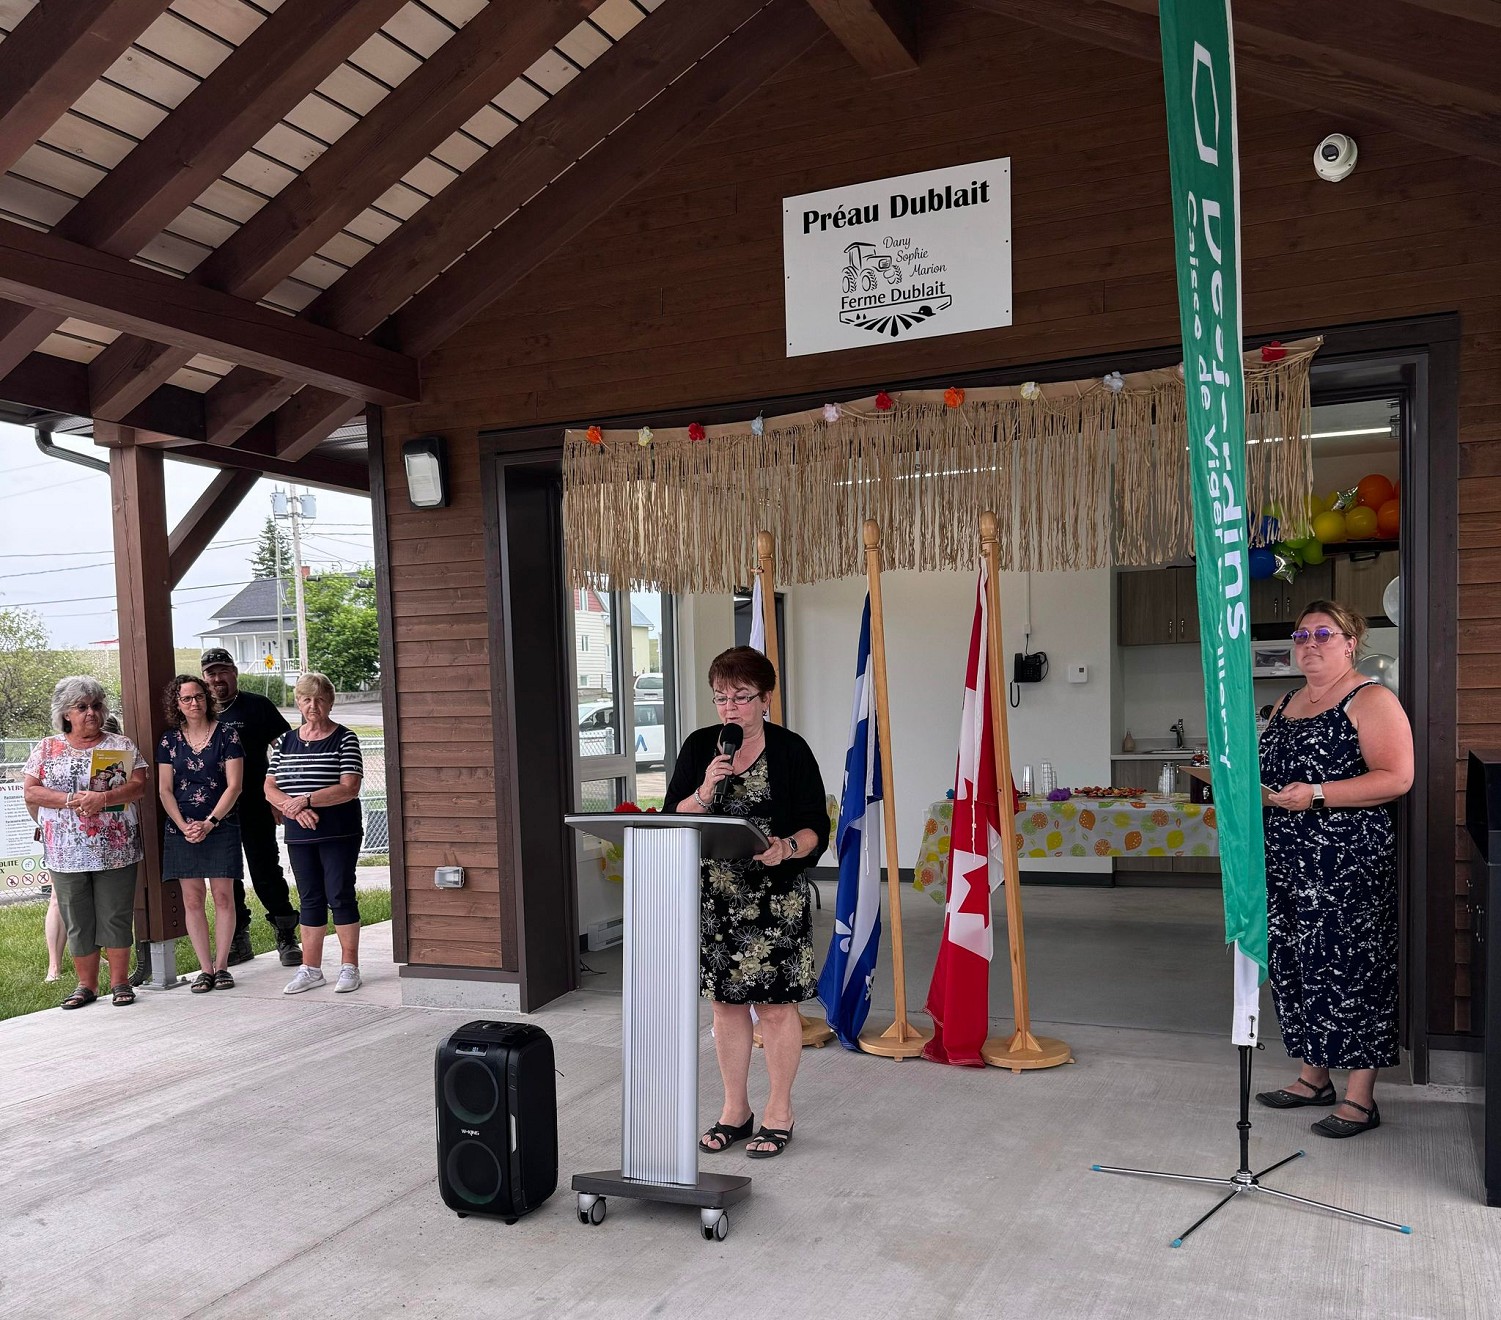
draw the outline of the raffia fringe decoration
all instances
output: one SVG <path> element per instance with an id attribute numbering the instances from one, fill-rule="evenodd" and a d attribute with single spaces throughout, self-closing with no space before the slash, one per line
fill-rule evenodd
<path id="1" fill-rule="evenodd" d="M 980 511 L 992 508 L 1000 520 L 1000 560 L 1003 570 L 1070 570 L 1167 562 L 1188 556 L 1192 540 L 1184 382 L 1176 368 L 1129 375 L 1118 393 L 1096 379 L 1043 385 L 1037 398 L 1025 399 L 1017 388 L 970 390 L 960 408 L 945 407 L 942 391 L 906 393 L 889 412 L 877 412 L 871 399 L 847 402 L 838 421 L 826 422 L 820 410 L 767 419 L 759 438 L 745 425 L 709 427 L 706 441 L 691 441 L 686 430 L 661 430 L 643 447 L 634 431 L 605 431 L 603 444 L 590 443 L 583 431 L 567 432 L 563 463 L 565 536 L 570 584 L 652 585 L 671 592 L 725 592 L 742 583 L 755 559 L 755 533 L 765 527 L 777 538 L 779 581 L 804 584 L 862 573 L 861 525 L 870 516 L 882 527 L 884 564 L 891 569 L 929 570 L 973 567 Z M 1271 506 L 1301 515 L 1312 492 L 1310 365 L 1321 338 L 1288 343 L 1285 358 L 1266 364 L 1258 351 L 1245 355 L 1249 515 Z M 1289 517 L 1281 535 L 1306 535 Z"/>

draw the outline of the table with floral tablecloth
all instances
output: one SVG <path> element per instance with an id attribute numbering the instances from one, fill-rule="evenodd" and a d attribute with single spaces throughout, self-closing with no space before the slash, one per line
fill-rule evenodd
<path id="1" fill-rule="evenodd" d="M 1019 856 L 1029 858 L 1100 857 L 1210 857 L 1219 855 L 1216 812 L 1212 805 L 1194 803 L 1179 795 L 1151 794 L 1129 799 L 1096 799 L 1077 797 L 1056 803 L 1040 797 L 1026 797 L 1016 817 L 1016 839 Z M 924 823 L 921 850 L 914 871 L 914 888 L 944 902 L 954 801 L 942 800 L 930 804 Z"/>

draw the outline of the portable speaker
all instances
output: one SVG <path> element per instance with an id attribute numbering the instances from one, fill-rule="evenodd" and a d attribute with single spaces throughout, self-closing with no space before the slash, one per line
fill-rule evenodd
<path id="1" fill-rule="evenodd" d="M 556 1092 L 553 1044 L 543 1029 L 529 1024 L 477 1021 L 456 1029 L 436 1048 L 435 1095 L 439 1187 L 443 1202 L 460 1215 L 481 1214 L 505 1218 L 509 1223 L 540 1205 L 556 1189 L 558 1164 Z"/>

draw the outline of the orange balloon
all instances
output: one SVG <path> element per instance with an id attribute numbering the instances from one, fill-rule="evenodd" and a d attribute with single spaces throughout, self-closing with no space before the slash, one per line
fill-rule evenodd
<path id="1" fill-rule="evenodd" d="M 1354 540 L 1372 539 L 1376 534 L 1378 527 L 1378 518 L 1376 510 L 1364 505 L 1360 505 L 1346 512 L 1346 528 L 1349 539 Z"/>
<path id="2" fill-rule="evenodd" d="M 1379 473 L 1372 473 L 1362 478 L 1358 484 L 1358 504 L 1377 511 L 1384 503 L 1393 498 L 1393 485 L 1390 479 Z"/>
<path id="3" fill-rule="evenodd" d="M 1397 539 L 1400 531 L 1400 501 L 1394 498 L 1383 504 L 1377 511 L 1377 525 L 1378 535 L 1384 539 Z"/>

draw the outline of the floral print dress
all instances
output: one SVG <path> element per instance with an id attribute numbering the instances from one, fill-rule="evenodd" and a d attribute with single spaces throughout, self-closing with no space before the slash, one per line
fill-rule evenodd
<path id="1" fill-rule="evenodd" d="M 727 1003 L 799 1003 L 812 997 L 816 989 L 811 910 L 806 882 L 800 873 L 790 881 L 774 876 L 759 862 L 744 860 L 707 860 L 702 863 L 701 906 L 701 992 L 704 997 Z M 771 833 L 771 801 L 765 754 L 735 779 L 720 814 L 746 817 L 767 833 Z"/>

